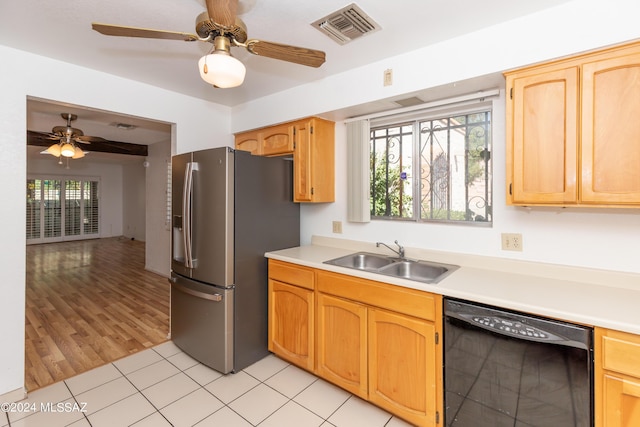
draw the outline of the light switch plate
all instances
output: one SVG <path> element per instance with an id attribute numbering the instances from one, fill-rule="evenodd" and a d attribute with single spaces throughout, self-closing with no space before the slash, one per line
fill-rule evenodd
<path id="1" fill-rule="evenodd" d="M 342 233 L 342 222 L 340 221 L 333 221 L 332 223 L 332 227 L 333 233 L 340 234 Z"/>

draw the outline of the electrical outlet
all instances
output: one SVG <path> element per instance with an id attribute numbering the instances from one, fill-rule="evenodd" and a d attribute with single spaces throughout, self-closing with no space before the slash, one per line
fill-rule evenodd
<path id="1" fill-rule="evenodd" d="M 392 69 L 387 69 L 384 71 L 383 78 L 383 85 L 386 86 L 390 86 L 393 84 L 393 80 Z"/>
<path id="2" fill-rule="evenodd" d="M 342 232 L 342 222 L 340 221 L 333 221 L 332 224 L 333 233 L 341 234 Z"/>
<path id="3" fill-rule="evenodd" d="M 522 235 L 518 233 L 501 233 L 502 246 L 502 250 L 511 251 L 517 251 L 521 252 L 523 249 L 523 244 Z"/>

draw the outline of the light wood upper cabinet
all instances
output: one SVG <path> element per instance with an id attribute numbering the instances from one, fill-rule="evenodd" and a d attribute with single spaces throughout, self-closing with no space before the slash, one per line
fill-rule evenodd
<path id="1" fill-rule="evenodd" d="M 600 427 L 634 427 L 640 425 L 640 336 L 601 328 L 595 328 L 595 390 L 594 394 L 595 402 L 595 426 Z"/>
<path id="2" fill-rule="evenodd" d="M 294 202 L 335 202 L 335 123 L 315 117 L 239 134 L 236 135 L 236 149 L 251 151 L 253 155 L 272 156 L 293 155 L 294 171 Z"/>
<path id="3" fill-rule="evenodd" d="M 592 206 L 640 206 L 640 122 L 637 118 L 640 114 L 640 44 L 634 44 L 505 73 L 509 98 L 507 102 L 507 204 L 519 205 Z"/>
<path id="4" fill-rule="evenodd" d="M 611 58 L 606 58 L 584 64 L 582 68 L 583 72 L 582 109 L 582 189 L 581 199 L 582 203 L 625 203 L 636 204 L 640 202 L 640 47 L 614 54 Z"/>
<path id="5" fill-rule="evenodd" d="M 262 148 L 261 155 L 266 156 L 272 156 L 290 154 L 294 151 L 294 146 L 293 125 L 289 124 L 275 126 L 265 129 L 261 132 L 261 146 Z"/>
<path id="6" fill-rule="evenodd" d="M 508 134 L 513 135 L 511 171 L 511 195 L 514 203 L 577 203 L 577 156 L 578 67 L 570 67 L 557 70 L 543 70 L 533 75 L 514 76 L 511 82 L 513 101 L 508 104 L 511 109 L 512 120 L 508 122 Z"/>
<path id="7" fill-rule="evenodd" d="M 283 124 L 264 129 L 255 130 L 237 134 L 235 136 L 235 148 L 239 150 L 251 152 L 253 155 L 266 156 L 278 156 L 292 154 L 294 149 L 293 124 Z"/>
<path id="8" fill-rule="evenodd" d="M 335 130 L 333 122 L 328 121 L 317 118 L 313 118 L 308 120 L 297 122 L 294 128 L 295 147 L 294 152 L 294 202 L 335 202 L 335 171 L 334 165 L 335 149 L 334 136 Z"/>
<path id="9" fill-rule="evenodd" d="M 235 136 L 235 145 L 236 149 L 244 151 L 248 151 L 255 155 L 261 155 L 261 150 L 260 135 L 258 131 L 250 131 Z"/>

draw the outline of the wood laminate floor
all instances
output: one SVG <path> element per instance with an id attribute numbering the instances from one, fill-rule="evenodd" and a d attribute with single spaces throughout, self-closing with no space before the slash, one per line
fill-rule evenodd
<path id="1" fill-rule="evenodd" d="M 31 391 L 103 365 L 166 341 L 169 329 L 169 285 L 167 278 L 144 270 L 145 256 L 145 243 L 122 238 L 109 238 L 27 246 L 25 378 L 26 389 Z"/>

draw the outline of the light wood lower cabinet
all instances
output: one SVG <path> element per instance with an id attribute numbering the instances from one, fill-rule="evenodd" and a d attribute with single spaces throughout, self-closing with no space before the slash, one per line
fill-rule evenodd
<path id="1" fill-rule="evenodd" d="M 364 399 L 368 397 L 367 368 L 367 307 L 356 302 L 321 293 L 318 293 L 317 304 L 317 374 L 327 380 Z"/>
<path id="2" fill-rule="evenodd" d="M 595 381 L 595 427 L 633 427 L 640 426 L 640 336 L 596 327 L 595 334 L 595 364 L 596 370 Z"/>
<path id="3" fill-rule="evenodd" d="M 378 282 L 316 269 L 317 321 L 317 375 L 342 387 L 357 395 L 418 426 L 437 426 L 442 411 L 442 353 L 437 342 L 442 326 L 441 296 Z"/>
<path id="4" fill-rule="evenodd" d="M 369 401 L 418 425 L 435 425 L 437 388 L 436 361 L 435 326 L 432 322 L 378 309 L 369 309 Z"/>
<path id="5" fill-rule="evenodd" d="M 315 366 L 314 335 L 314 279 L 312 270 L 274 261 L 269 261 L 269 291 L 268 314 L 269 318 L 268 331 L 268 349 L 285 360 L 312 372 Z"/>
<path id="6" fill-rule="evenodd" d="M 437 426 L 441 424 L 443 405 L 442 351 L 439 338 L 442 330 L 442 299 L 439 295 L 269 259 L 269 349 L 280 357 L 321 377 L 417 426 Z"/>

